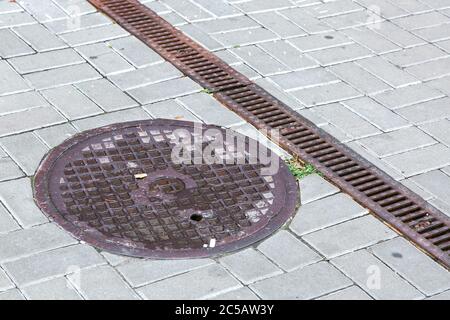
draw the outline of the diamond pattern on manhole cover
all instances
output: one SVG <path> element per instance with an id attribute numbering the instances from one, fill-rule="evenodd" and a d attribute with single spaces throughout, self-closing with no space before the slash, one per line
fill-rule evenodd
<path id="1" fill-rule="evenodd" d="M 35 177 L 35 198 L 39 207 L 54 220 L 77 238 L 105 250 L 124 255 L 158 258 L 190 258 L 211 256 L 245 247 L 268 236 L 287 221 L 294 211 L 298 200 L 298 186 L 283 161 L 271 151 L 255 141 L 231 131 L 214 126 L 167 120 L 149 120 L 116 124 L 84 132 L 68 140 L 50 152 L 43 162 Z"/>

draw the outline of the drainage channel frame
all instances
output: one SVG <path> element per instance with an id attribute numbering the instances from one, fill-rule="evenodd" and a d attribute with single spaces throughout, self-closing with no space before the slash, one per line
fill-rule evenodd
<path id="1" fill-rule="evenodd" d="M 282 102 L 232 68 L 219 58 L 178 30 L 150 9 L 135 0 L 87 0 L 175 66 L 182 72 L 202 86 L 227 107 L 245 119 L 257 128 L 269 133 L 274 129 L 280 130 L 280 135 L 271 139 L 292 154 L 313 165 L 328 179 L 381 219 L 408 238 L 446 267 L 450 269 L 450 218 L 355 152 L 302 116 L 295 112 Z"/>

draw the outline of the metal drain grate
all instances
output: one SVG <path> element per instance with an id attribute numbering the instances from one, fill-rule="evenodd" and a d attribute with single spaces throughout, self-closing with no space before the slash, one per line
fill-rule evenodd
<path id="1" fill-rule="evenodd" d="M 268 149 L 252 140 L 230 131 L 215 126 L 195 125 L 189 122 L 164 120 L 151 120 L 118 124 L 83 132 L 54 149 L 43 162 L 35 178 L 35 197 L 38 205 L 59 224 L 78 238 L 100 248 L 120 254 L 156 258 L 183 258 L 206 257 L 241 248 L 265 238 L 287 221 L 294 213 L 298 199 L 298 185 L 282 160 Z M 212 150 L 214 161 L 197 163 L 199 150 L 205 155 L 206 150 Z M 217 133 L 226 138 L 216 141 Z M 186 143 L 179 139 L 182 132 Z M 267 171 L 275 164 L 274 170 Z"/>
<path id="2" fill-rule="evenodd" d="M 450 219 L 445 215 L 418 196 L 332 137 L 292 110 L 284 104 L 176 29 L 148 8 L 134 0 L 88 0 L 94 5 L 112 18 L 123 27 L 148 45 L 190 77 L 213 93 L 218 100 L 257 127 L 265 130 L 278 129 L 281 134 L 277 143 L 302 159 L 314 165 L 329 179 L 361 204 L 409 238 L 447 267 L 450 267 Z"/>

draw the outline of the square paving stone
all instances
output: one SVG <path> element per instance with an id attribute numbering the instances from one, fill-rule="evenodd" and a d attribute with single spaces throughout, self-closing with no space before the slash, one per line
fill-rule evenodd
<path id="1" fill-rule="evenodd" d="M 361 250 L 333 259 L 332 263 L 373 297 L 377 299 L 388 300 L 404 300 L 421 299 L 425 296 L 392 270 L 387 267 L 384 263 L 365 250 Z"/>
<path id="2" fill-rule="evenodd" d="M 245 284 L 249 284 L 262 279 L 271 277 L 283 273 L 280 269 L 261 254 L 251 248 L 220 258 L 219 262 L 223 265 L 234 275 Z"/>
<path id="3" fill-rule="evenodd" d="M 302 300 L 311 299 L 350 286 L 352 282 L 328 262 L 320 262 L 315 264 L 275 277 L 261 281 L 250 286 L 252 290 L 256 292 L 262 299 L 287 300 Z"/>
<path id="4" fill-rule="evenodd" d="M 395 237 L 397 234 L 381 222 L 370 215 L 368 215 L 339 224 L 307 235 L 302 238 L 313 247 L 328 258 L 332 258 L 341 255 L 375 244 L 383 240 L 386 240 Z"/>
<path id="5" fill-rule="evenodd" d="M 286 271 L 291 271 L 297 268 L 305 266 L 323 260 L 320 255 L 287 231 L 282 230 L 277 233 L 266 240 L 258 246 L 258 250 L 260 251 L 271 260 Z"/>
<path id="6" fill-rule="evenodd" d="M 85 269 L 75 273 L 68 275 L 68 278 L 77 289 L 86 299 L 93 300 L 136 300 L 140 298 L 119 275 L 111 266 L 99 266 L 93 268 Z"/>
<path id="7" fill-rule="evenodd" d="M 316 300 L 369 300 L 373 300 L 369 295 L 360 288 L 356 286 L 352 286 L 339 291 L 338 291 L 322 297 L 321 297 Z"/>
<path id="8" fill-rule="evenodd" d="M 344 221 L 364 215 L 367 213 L 367 209 L 363 208 L 347 195 L 342 193 L 311 202 L 300 207 L 291 224 L 290 229 L 299 235 L 303 235 L 309 233 L 325 228 Z"/>
<path id="9" fill-rule="evenodd" d="M 410 282 L 417 288 L 428 296 L 431 296 L 449 289 L 450 287 L 450 273 L 441 266 L 419 250 L 406 240 L 402 238 L 398 238 L 373 246 L 370 251 L 396 272 Z"/>
<path id="10" fill-rule="evenodd" d="M 243 286 L 235 279 L 221 266 L 215 264 L 210 266 L 205 267 L 173 277 L 142 287 L 137 291 L 146 299 L 152 300 L 177 299 L 190 300 L 211 298 L 218 295 L 241 288 Z"/>
<path id="11" fill-rule="evenodd" d="M 82 300 L 82 298 L 65 277 L 60 277 L 22 288 L 22 291 L 27 298 L 27 299 L 32 300 Z"/>
<path id="12" fill-rule="evenodd" d="M 304 205 L 311 202 L 339 192 L 338 188 L 327 181 L 324 178 L 317 174 L 313 174 L 305 177 L 299 181 L 301 196 L 301 201 L 302 205 Z"/>

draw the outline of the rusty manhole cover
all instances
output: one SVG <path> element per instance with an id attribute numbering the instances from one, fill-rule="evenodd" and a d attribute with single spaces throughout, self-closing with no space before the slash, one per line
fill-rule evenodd
<path id="1" fill-rule="evenodd" d="M 204 257 L 242 248 L 266 237 L 285 223 L 295 210 L 298 197 L 297 184 L 282 160 L 253 140 L 226 129 L 181 121 L 159 120 L 151 120 L 116 124 L 84 132 L 68 140 L 53 150 L 43 162 L 35 178 L 35 198 L 40 208 L 65 229 L 79 239 L 105 250 L 124 255 L 158 258 L 183 258 Z"/>

